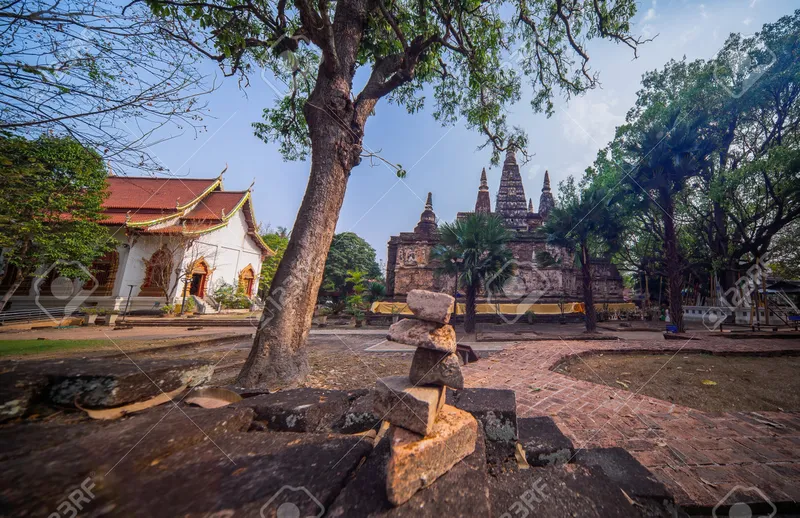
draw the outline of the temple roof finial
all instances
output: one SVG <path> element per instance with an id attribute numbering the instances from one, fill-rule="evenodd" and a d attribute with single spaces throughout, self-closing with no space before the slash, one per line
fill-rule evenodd
<path id="1" fill-rule="evenodd" d="M 531 213 L 533 213 L 534 212 L 533 207 L 532 198 L 529 198 L 528 212 Z"/>
<path id="2" fill-rule="evenodd" d="M 437 230 L 436 217 L 432 207 L 432 193 L 429 191 L 426 201 L 425 207 L 420 217 L 420 221 L 413 231 L 418 234 L 431 234 Z"/>
<path id="3" fill-rule="evenodd" d="M 551 189 L 549 173 L 546 169 L 545 173 L 542 192 L 543 191 L 550 191 Z"/>
<path id="4" fill-rule="evenodd" d="M 486 171 L 484 167 L 481 174 L 480 183 L 480 185 L 479 190 L 484 191 L 484 190 L 488 191 L 488 185 Z"/>

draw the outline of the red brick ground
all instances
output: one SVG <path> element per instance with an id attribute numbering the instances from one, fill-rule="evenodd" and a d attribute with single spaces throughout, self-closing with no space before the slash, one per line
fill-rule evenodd
<path id="1" fill-rule="evenodd" d="M 696 351 L 731 354 L 774 354 L 783 351 L 800 351 L 800 340 L 737 340 L 705 337 L 701 340 L 679 341 L 654 340 L 650 341 L 545 341 L 521 343 L 465 368 L 466 385 L 473 387 L 511 388 L 516 392 L 518 415 L 522 417 L 546 415 L 553 417 L 563 432 L 571 438 L 577 448 L 619 446 L 625 448 L 670 488 L 679 504 L 714 507 L 734 486 L 757 487 L 774 502 L 800 502 L 800 413 L 760 412 L 708 413 L 638 394 L 571 378 L 548 370 L 566 357 L 582 353 L 594 354 L 644 351 L 662 354 Z"/>

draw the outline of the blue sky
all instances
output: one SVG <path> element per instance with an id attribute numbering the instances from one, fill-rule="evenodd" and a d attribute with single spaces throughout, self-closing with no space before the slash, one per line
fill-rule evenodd
<path id="1" fill-rule="evenodd" d="M 533 197 L 536 209 L 545 170 L 549 170 L 554 187 L 571 173 L 577 177 L 594 161 L 597 151 L 607 143 L 633 103 L 643 72 L 660 68 L 671 58 L 708 59 L 715 55 L 730 32 L 750 34 L 798 7 L 797 1 L 783 0 L 649 0 L 641 2 L 634 23 L 634 33 L 657 39 L 641 47 L 637 61 L 627 47 L 596 40 L 588 45 L 592 69 L 600 72 L 601 87 L 566 103 L 558 99 L 553 117 L 532 113 L 527 96 L 510 110 L 509 123 L 522 126 L 529 134 L 531 161 L 521 167 L 527 197 Z M 379 260 L 385 260 L 388 237 L 413 229 L 423 208 L 426 194 L 432 191 L 434 210 L 440 220 L 453 221 L 457 212 L 473 209 L 482 168 L 486 166 L 493 205 L 501 167 L 489 167 L 490 151 L 477 149 L 483 138 L 460 124 L 443 128 L 432 116 L 432 103 L 415 116 L 382 100 L 365 130 L 365 147 L 408 169 L 407 179 L 399 181 L 392 170 L 379 163 L 372 167 L 367 160 L 353 170 L 336 232 L 353 231 L 366 239 L 376 250 Z M 253 195 L 257 217 L 263 224 L 292 227 L 308 181 L 309 162 L 283 162 L 276 146 L 263 143 L 253 135 L 251 123 L 260 120 L 262 109 L 276 101 L 275 91 L 256 73 L 250 78 L 250 86 L 241 91 L 235 78 L 226 78 L 219 89 L 205 97 L 213 116 L 206 120 L 208 131 L 199 135 L 184 134 L 153 147 L 153 152 L 176 176 L 214 177 L 228 164 L 224 179 L 226 190 L 245 189 L 255 180 Z M 209 75 L 217 73 L 214 64 L 206 64 Z"/>

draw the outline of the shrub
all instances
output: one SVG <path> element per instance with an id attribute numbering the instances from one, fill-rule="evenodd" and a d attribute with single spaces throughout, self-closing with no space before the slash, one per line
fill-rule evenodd
<path id="1" fill-rule="evenodd" d="M 253 303 L 251 301 L 246 295 L 242 287 L 236 287 L 230 284 L 223 282 L 214 291 L 214 298 L 223 308 L 232 309 L 249 309 Z"/>

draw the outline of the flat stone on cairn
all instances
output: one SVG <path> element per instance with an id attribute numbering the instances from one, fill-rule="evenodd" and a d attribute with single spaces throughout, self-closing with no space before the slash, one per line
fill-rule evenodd
<path id="1" fill-rule="evenodd" d="M 472 415 L 449 405 L 445 405 L 439 414 L 431 433 L 424 437 L 400 427 L 392 426 L 388 434 L 391 451 L 387 475 L 387 496 L 391 504 L 396 506 L 405 503 L 418 491 L 428 486 L 475 450 L 478 431 L 477 421 Z"/>
<path id="2" fill-rule="evenodd" d="M 415 289 L 409 292 L 406 300 L 409 307 L 416 318 L 427 321 L 445 324 L 449 323 L 450 315 L 453 310 L 455 298 L 447 294 Z"/>
<path id="3" fill-rule="evenodd" d="M 461 361 L 456 353 L 445 353 L 422 348 L 418 348 L 414 355 L 409 376 L 411 382 L 416 385 L 441 385 L 456 389 L 461 389 L 465 386 L 461 368 Z"/>
<path id="4" fill-rule="evenodd" d="M 404 319 L 394 324 L 390 327 L 387 339 L 390 341 L 448 353 L 454 353 L 456 350 L 456 335 L 453 326 L 413 319 Z"/>
<path id="5" fill-rule="evenodd" d="M 374 396 L 374 413 L 393 424 L 423 435 L 428 435 L 432 432 L 437 414 L 444 404 L 446 398 L 444 388 L 440 386 L 414 386 L 406 376 L 395 376 L 379 379 Z"/>

